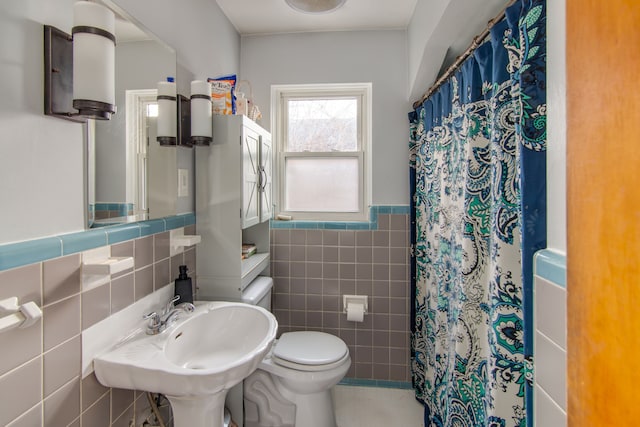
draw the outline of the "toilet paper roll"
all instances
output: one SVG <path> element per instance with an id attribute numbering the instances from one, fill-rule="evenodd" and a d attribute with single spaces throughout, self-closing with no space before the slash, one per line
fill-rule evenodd
<path id="1" fill-rule="evenodd" d="M 364 317 L 364 305 L 357 303 L 349 303 L 347 307 L 347 321 L 362 322 Z"/>

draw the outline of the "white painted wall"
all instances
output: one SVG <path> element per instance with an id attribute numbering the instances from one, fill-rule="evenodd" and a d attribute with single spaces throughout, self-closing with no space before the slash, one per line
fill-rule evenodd
<path id="1" fill-rule="evenodd" d="M 337 83 L 373 82 L 373 204 L 381 205 L 408 204 L 408 123 L 407 114 L 411 108 L 406 96 L 407 76 L 406 31 L 366 31 L 359 32 L 304 33 L 261 36 L 246 36 L 242 38 L 241 59 L 241 78 L 251 81 L 255 101 L 263 115 L 261 125 L 269 130 L 271 121 L 270 102 L 270 86 L 274 84 Z"/>
<path id="2" fill-rule="evenodd" d="M 409 83 L 408 87 L 409 99 L 416 100 L 424 93 L 435 79 L 441 64 L 445 57 L 450 40 L 445 38 L 436 42 L 428 42 L 434 35 L 434 31 L 437 24 L 451 0 L 436 0 L 428 2 L 418 1 L 409 25 L 407 29 L 408 37 L 408 51 Z"/>
<path id="3" fill-rule="evenodd" d="M 0 82 L 0 170 L 0 243 L 13 242 L 84 229 L 83 188 L 83 125 L 43 115 L 43 23 L 53 25 L 69 33 L 72 25 L 71 11 L 73 0 L 5 0 L 0 3 L 0 74 L 2 78 Z"/>
<path id="4" fill-rule="evenodd" d="M 3 79 L 0 83 L 0 199 L 2 203 L 0 211 L 0 244 L 26 240 L 84 230 L 84 208 L 83 125 L 43 115 L 43 24 L 50 24 L 67 32 L 71 32 L 73 0 L 5 0 L 0 3 L 0 75 Z M 118 0 L 118 5 L 128 11 L 156 35 L 176 49 L 183 68 L 199 78 L 239 70 L 239 36 L 215 3 L 208 0 Z"/>
<path id="5" fill-rule="evenodd" d="M 548 124 L 547 177 L 547 192 L 548 214 L 547 247 L 556 251 L 566 254 L 567 248 L 566 203 L 566 144 L 567 132 L 566 107 L 566 0 L 559 0 L 547 2 L 547 112 Z"/>
<path id="6" fill-rule="evenodd" d="M 419 100 L 426 91 L 435 81 L 444 61 L 447 68 L 471 43 L 474 37 L 480 33 L 486 26 L 488 21 L 498 15 L 508 2 L 507 0 L 434 0 L 430 1 L 418 1 L 408 28 L 409 72 L 409 98 L 413 101 Z"/>

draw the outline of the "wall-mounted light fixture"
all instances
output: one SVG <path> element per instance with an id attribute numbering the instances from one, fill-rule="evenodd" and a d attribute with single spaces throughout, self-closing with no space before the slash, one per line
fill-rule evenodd
<path id="1" fill-rule="evenodd" d="M 207 146 L 212 142 L 212 114 L 211 91 L 211 86 L 209 82 L 196 80 L 191 82 L 191 95 L 190 99 L 191 105 L 191 141 L 194 145 Z"/>
<path id="2" fill-rule="evenodd" d="M 178 140 L 176 145 L 184 147 L 192 148 L 193 144 L 191 140 L 191 104 L 190 99 L 178 93 L 177 98 L 177 127 L 178 125 L 177 134 Z"/>
<path id="3" fill-rule="evenodd" d="M 101 4 L 84 1 L 79 1 L 74 4 L 74 25 L 72 29 L 73 37 L 54 27 L 44 25 L 45 59 L 44 64 L 45 70 L 45 114 L 84 123 L 89 118 L 107 120 L 116 112 L 115 101 L 115 15 L 111 10 Z"/>
<path id="4" fill-rule="evenodd" d="M 157 87 L 158 116 L 157 119 L 157 141 L 162 146 L 177 146 L 177 107 L 176 84 L 172 77 L 168 77 L 166 81 L 158 82 Z"/>

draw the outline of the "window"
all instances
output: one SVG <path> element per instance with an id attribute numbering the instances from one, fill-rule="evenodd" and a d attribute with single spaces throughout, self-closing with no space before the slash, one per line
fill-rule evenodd
<path id="1" fill-rule="evenodd" d="M 290 215 L 295 219 L 322 221 L 367 221 L 371 190 L 370 165 L 371 83 L 361 84 L 291 85 L 272 86 L 272 109 L 275 113 L 272 127 L 276 141 L 276 208 L 278 213 Z"/>

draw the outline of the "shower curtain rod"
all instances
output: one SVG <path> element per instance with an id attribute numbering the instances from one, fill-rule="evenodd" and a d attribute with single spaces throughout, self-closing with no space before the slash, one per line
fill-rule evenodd
<path id="1" fill-rule="evenodd" d="M 510 0 L 501 12 L 495 17 L 489 21 L 486 28 L 481 33 L 474 37 L 471 44 L 461 55 L 457 57 L 455 61 L 443 74 L 426 92 L 420 99 L 413 104 L 413 108 L 416 109 L 438 89 L 461 65 L 481 43 L 485 40 L 493 26 L 504 18 L 505 14 L 507 8 L 514 4 L 518 0 Z"/>

